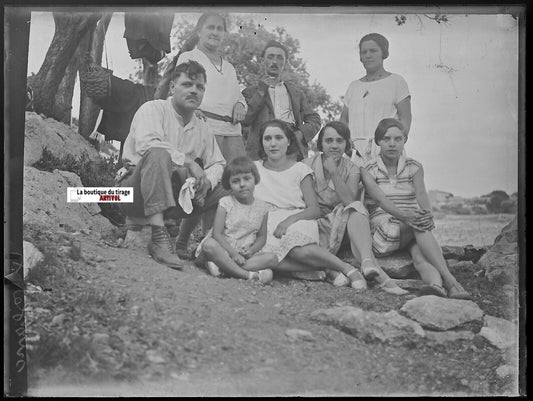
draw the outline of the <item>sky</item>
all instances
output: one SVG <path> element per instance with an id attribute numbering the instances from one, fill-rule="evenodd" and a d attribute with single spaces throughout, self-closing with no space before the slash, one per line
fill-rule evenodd
<path id="1" fill-rule="evenodd" d="M 484 195 L 498 188 L 512 194 L 518 187 L 518 29 L 516 21 L 508 14 L 490 14 L 491 8 L 453 8 L 447 14 L 450 22 L 439 25 L 423 16 L 439 10 L 404 8 L 407 22 L 399 27 L 394 20 L 397 10 L 365 7 L 293 8 L 234 8 L 222 10 L 257 22 L 270 31 L 278 26 L 284 27 L 289 34 L 300 41 L 300 52 L 297 56 L 305 61 L 312 83 L 314 79 L 325 88 L 333 100 L 340 100 L 351 82 L 366 75 L 358 56 L 358 40 L 369 32 L 382 33 L 389 41 L 389 56 L 384 63 L 385 70 L 402 75 L 407 82 L 411 95 L 413 120 L 406 148 L 407 155 L 420 161 L 424 167 L 426 188 L 451 192 L 456 196 L 470 197 Z M 125 39 L 123 13 L 115 12 L 106 35 L 105 48 L 109 66 L 119 78 L 127 79 L 133 71 L 135 63 L 129 56 Z M 33 12 L 31 21 L 28 75 L 38 72 L 54 34 L 54 23 L 50 12 Z M 203 8 L 173 8 L 176 22 L 184 18 L 195 24 Z M 73 116 L 79 113 L 79 86 L 75 88 Z M 167 57 L 172 57 L 178 49 L 173 49 Z M 101 63 L 106 67 L 106 55 Z"/>

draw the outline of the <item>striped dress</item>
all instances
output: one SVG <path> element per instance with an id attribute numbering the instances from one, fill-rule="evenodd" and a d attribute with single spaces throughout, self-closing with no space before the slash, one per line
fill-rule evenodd
<path id="1" fill-rule="evenodd" d="M 388 198 L 401 210 L 408 210 L 419 209 L 413 182 L 413 177 L 422 165 L 414 159 L 402 155 L 399 159 L 398 164 L 396 177 L 390 177 L 380 155 L 366 163 L 364 167 L 370 174 Z M 372 236 L 372 243 L 373 250 L 376 255 L 384 255 L 398 250 L 400 245 L 400 221 L 379 207 L 375 201 L 365 192 L 365 204 L 369 212 L 370 225 Z"/>

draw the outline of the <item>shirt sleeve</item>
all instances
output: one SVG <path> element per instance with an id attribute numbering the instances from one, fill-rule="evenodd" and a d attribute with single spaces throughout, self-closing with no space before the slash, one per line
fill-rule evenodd
<path id="1" fill-rule="evenodd" d="M 222 197 L 219 201 L 219 206 L 223 207 L 226 211 L 228 213 L 229 213 L 233 206 L 231 200 L 229 196 L 224 196 L 226 197 Z"/>
<path id="2" fill-rule="evenodd" d="M 418 170 L 419 170 L 421 166 L 420 162 L 417 161 L 413 159 L 408 159 L 409 167 L 409 172 L 411 179 L 415 174 Z"/>
<path id="3" fill-rule="evenodd" d="M 303 179 L 309 175 L 314 179 L 314 171 L 310 167 L 303 163 L 302 162 L 298 162 L 299 164 L 300 184 Z"/>
<path id="4" fill-rule="evenodd" d="M 397 104 L 409 96 L 410 96 L 410 94 L 407 83 L 403 77 L 399 76 L 398 75 L 397 92 L 397 99 L 396 104 Z"/>
<path id="5" fill-rule="evenodd" d="M 164 115 L 164 111 L 155 102 L 146 102 L 138 110 L 135 115 L 132 122 L 129 135 L 132 135 L 135 141 L 135 152 L 142 156 L 150 149 L 157 148 L 167 150 L 171 157 L 172 162 L 179 166 L 183 166 L 185 159 L 185 154 L 172 147 L 170 143 L 165 140 L 165 134 L 163 125 Z"/>

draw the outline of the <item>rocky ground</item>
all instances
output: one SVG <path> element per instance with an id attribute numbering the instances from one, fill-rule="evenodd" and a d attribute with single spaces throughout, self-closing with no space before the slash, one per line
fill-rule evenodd
<path id="1" fill-rule="evenodd" d="M 213 278 L 191 262 L 180 272 L 155 263 L 143 247 L 124 247 L 125 232 L 83 205 L 66 204 L 62 191 L 76 178 L 61 172 L 46 173 L 25 167 L 24 227 L 26 279 L 26 315 L 29 395 L 125 396 L 320 395 L 516 395 L 518 391 L 518 336 L 516 222 L 508 226 L 492 249 L 457 246 L 443 248 L 451 271 L 473 296 L 473 301 L 458 301 L 418 295 L 419 282 L 408 261 L 401 257 L 381 262 L 411 294 L 406 296 L 389 295 L 374 287 L 360 294 L 349 288 L 336 288 L 326 282 L 297 280 L 279 275 L 270 286 L 242 280 Z M 53 183 L 56 191 L 43 196 L 44 188 Z"/>

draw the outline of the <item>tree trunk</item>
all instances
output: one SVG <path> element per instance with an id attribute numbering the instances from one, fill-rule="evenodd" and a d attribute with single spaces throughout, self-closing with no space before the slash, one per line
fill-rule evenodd
<path id="1" fill-rule="evenodd" d="M 159 81 L 154 95 L 154 99 L 165 99 L 168 95 L 171 74 L 176 66 L 179 55 L 179 52 L 171 61 L 168 65 L 164 72 L 162 77 Z"/>
<path id="2" fill-rule="evenodd" d="M 73 57 L 68 65 L 64 76 L 59 85 L 55 98 L 54 106 L 55 114 L 54 118 L 66 124 L 70 125 L 71 121 L 72 100 L 77 73 L 79 66 L 79 61 L 78 57 Z"/>
<path id="3" fill-rule="evenodd" d="M 106 33 L 113 13 L 105 13 L 100 20 L 93 35 L 89 35 L 80 44 L 80 50 L 77 56 L 83 58 L 87 51 L 90 55 L 93 62 L 101 66 L 104 42 Z M 101 108 L 89 97 L 82 94 L 81 96 L 79 116 L 79 126 L 78 130 L 79 134 L 86 138 L 88 138 L 95 128 L 99 113 Z M 82 58 L 79 62 L 83 62 Z"/>
<path id="4" fill-rule="evenodd" d="M 149 86 L 156 87 L 158 83 L 159 79 L 158 71 L 158 67 L 157 63 L 152 63 L 145 58 L 142 59 L 143 67 L 143 82 L 145 86 Z"/>
<path id="5" fill-rule="evenodd" d="M 60 121 L 64 119 L 65 115 L 65 110 L 60 107 L 56 107 L 56 96 L 62 81 L 67 72 L 67 68 L 72 59 L 81 40 L 85 33 L 93 29 L 101 14 L 97 13 L 54 12 L 53 15 L 56 27 L 54 37 L 45 57 L 44 61 L 39 71 L 32 79 L 32 86 L 34 97 L 34 108 L 35 112 L 40 113 Z"/>

